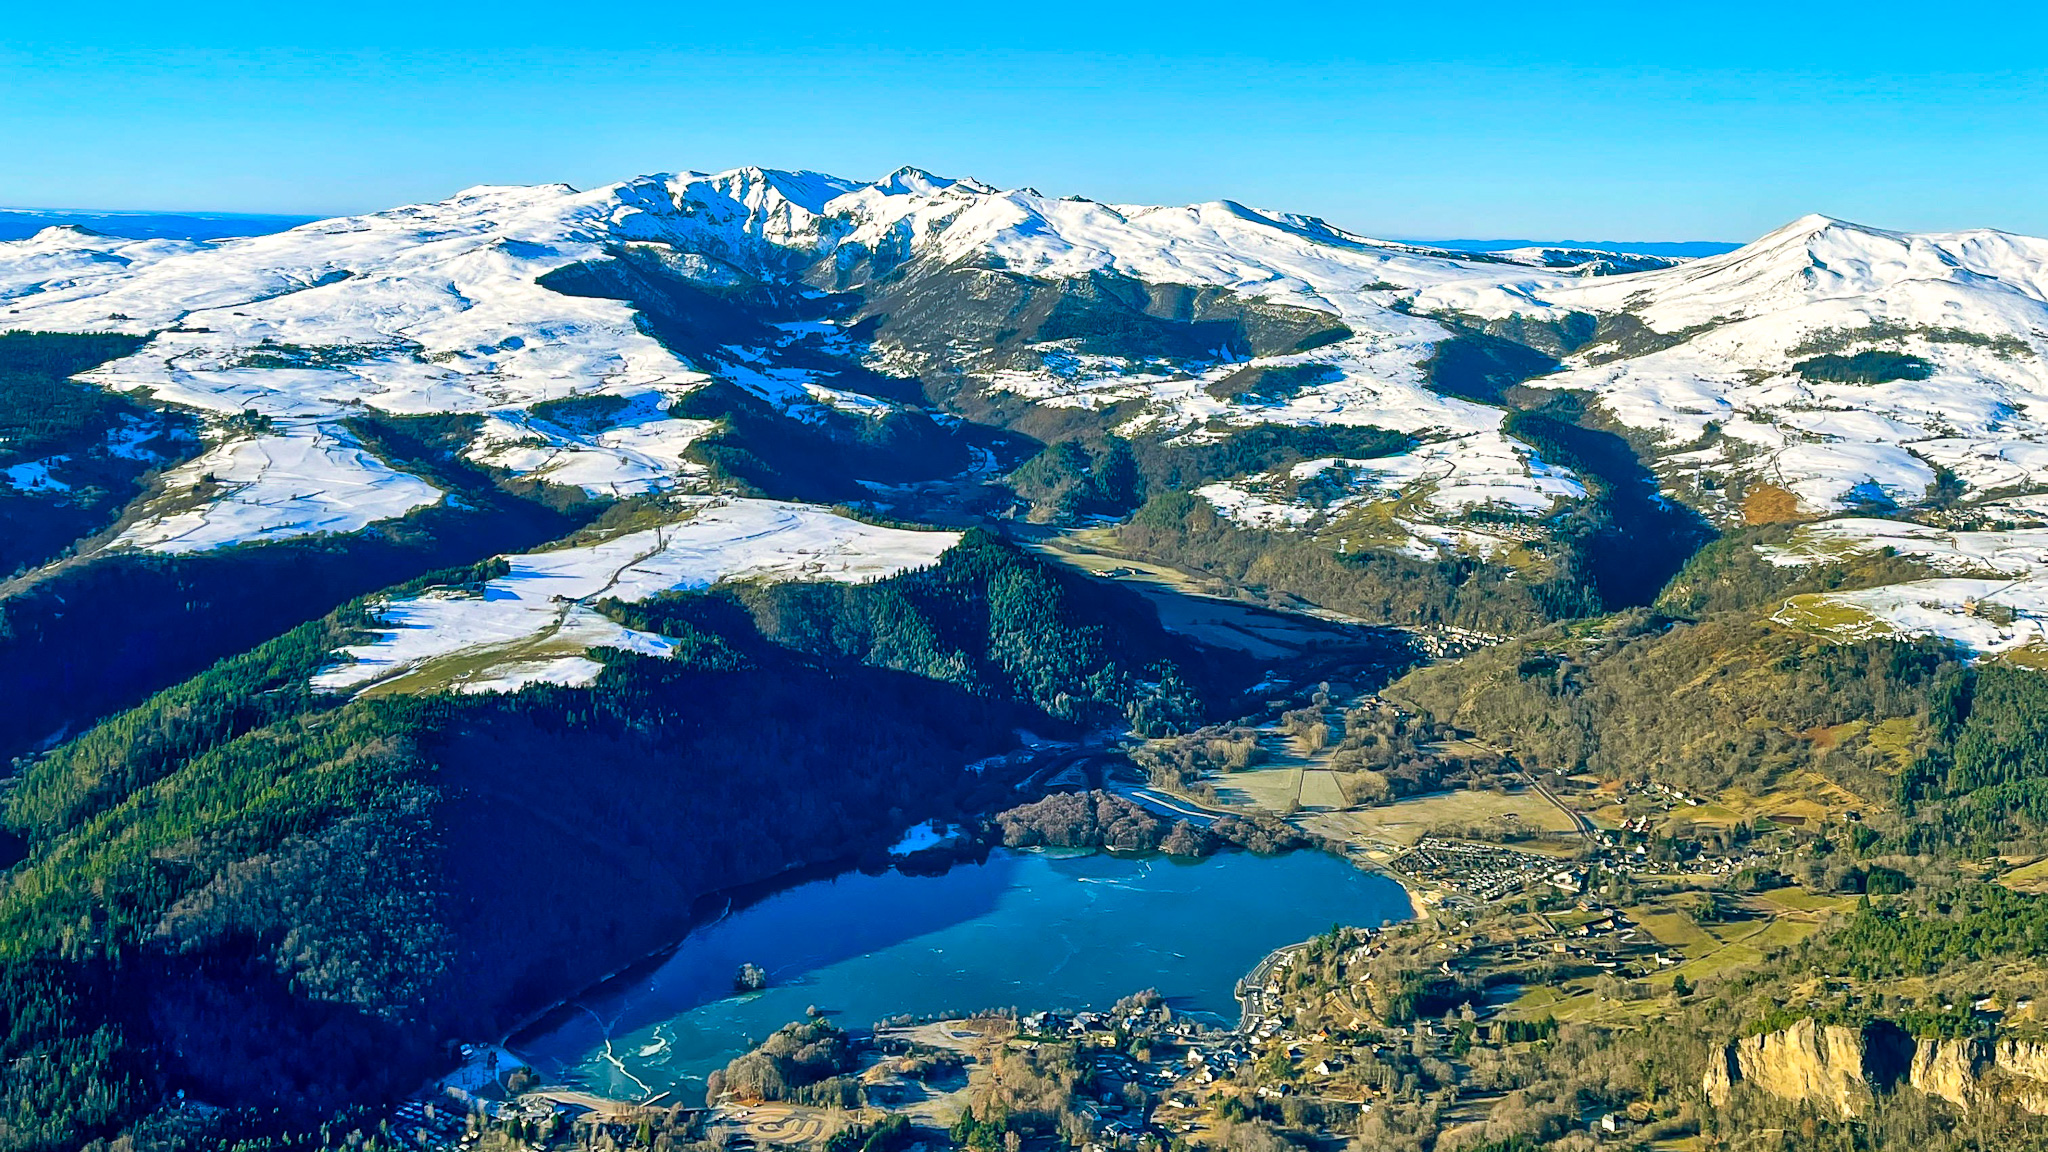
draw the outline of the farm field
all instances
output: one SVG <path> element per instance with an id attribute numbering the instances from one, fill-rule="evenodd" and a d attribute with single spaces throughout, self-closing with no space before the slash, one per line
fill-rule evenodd
<path id="1" fill-rule="evenodd" d="M 1504 829 L 1518 828 L 1546 834 L 1569 834 L 1574 829 L 1565 815 L 1535 792 L 1501 793 L 1478 791 L 1456 791 L 1407 798 L 1390 804 L 1307 816 L 1300 822 L 1308 830 L 1357 843 L 1377 842 L 1407 848 L 1435 829 L 1485 824 Z M 1517 844 L 1518 848 L 1540 850 L 1533 845 Z"/>
<path id="2" fill-rule="evenodd" d="M 1656 825 L 1676 817 L 1704 827 L 1728 827 L 1743 822 L 1769 821 L 1805 829 L 1867 809 L 1872 804 L 1816 772 L 1800 771 L 1788 774 L 1762 794 L 1731 787 L 1714 796 L 1694 797 L 1696 804 L 1681 803 L 1667 797 L 1651 796 L 1658 806 L 1650 818 Z M 1629 798 L 1610 783 L 1576 801 L 1589 817 L 1604 827 L 1619 827 L 1630 820 Z"/>
<path id="3" fill-rule="evenodd" d="M 1290 604 L 1285 614 L 1232 598 L 1224 584 L 1166 565 L 1130 558 L 1108 551 L 1113 534 L 1103 529 L 1082 529 L 1033 544 L 1038 552 L 1077 570 L 1123 583 L 1153 603 L 1165 628 L 1209 645 L 1233 649 L 1260 660 L 1278 660 L 1300 655 L 1304 651 L 1357 641 L 1357 635 L 1337 621 L 1326 623 L 1300 611 L 1301 605 Z"/>

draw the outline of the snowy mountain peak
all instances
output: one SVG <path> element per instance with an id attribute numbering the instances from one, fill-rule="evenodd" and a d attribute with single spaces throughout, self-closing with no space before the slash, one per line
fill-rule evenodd
<path id="1" fill-rule="evenodd" d="M 1748 246 L 1763 247 L 1773 246 L 1785 240 L 1806 240 L 1832 229 L 1843 229 L 1855 231 L 1873 231 L 1853 222 L 1819 213 L 1809 213 L 1761 236 Z"/>
<path id="2" fill-rule="evenodd" d="M 533 185 L 508 185 L 486 184 L 470 186 L 460 190 L 440 203 L 453 206 L 471 206 L 502 203 L 509 200 L 523 200 L 576 194 L 578 190 L 569 184 L 557 182 Z M 408 205 L 389 211 L 403 212 L 425 205 Z M 371 215 L 387 215 L 380 212 Z"/>
<path id="3" fill-rule="evenodd" d="M 2038 299 L 2048 299 L 2042 291 L 2042 259 L 2048 255 L 2048 241 L 1987 229 L 1945 233 L 1914 233 L 1886 230 L 1816 214 L 1805 216 L 1737 250 L 1688 264 L 1676 277 L 1699 283 L 1733 272 L 1754 283 L 1759 274 L 1799 278 L 1799 289 L 1808 294 L 1866 294 L 1917 281 L 1954 283 L 1982 287 L 1990 280 Z"/>
<path id="4" fill-rule="evenodd" d="M 897 169 L 871 186 L 889 195 L 932 195 L 962 182 L 954 179 L 937 176 L 923 169 L 907 165 Z"/>
<path id="5" fill-rule="evenodd" d="M 72 224 L 60 224 L 42 228 L 31 237 L 29 242 L 50 245 L 73 243 L 98 244 L 113 239 L 106 234 L 82 225 Z"/>
<path id="6" fill-rule="evenodd" d="M 1416 309 L 1502 322 L 1515 317 L 1571 324 L 1594 318 L 1598 330 L 1545 385 L 1594 393 L 1616 421 L 1654 433 L 1668 449 L 1659 471 L 1715 513 L 1730 519 L 1751 514 L 1738 503 L 1763 485 L 1789 495 L 1801 514 L 1920 503 L 1942 468 L 1979 493 L 2048 481 L 2048 425 L 2032 413 L 2048 409 L 2048 241 L 1987 230 L 1950 233 L 1897 233 L 1813 213 L 1733 251 L 1653 271 L 1590 280 L 1535 276 L 1519 283 L 1456 282 L 1417 293 Z"/>
<path id="7" fill-rule="evenodd" d="M 690 171 L 671 178 L 679 192 L 687 188 L 701 197 L 704 190 L 755 210 L 793 206 L 813 215 L 822 213 L 831 200 L 859 187 L 858 183 L 824 174 L 802 170 L 789 171 L 748 166 L 713 174 Z"/>
<path id="8" fill-rule="evenodd" d="M 1553 305 L 1597 314 L 1632 313 L 1655 331 L 1668 333 L 1771 315 L 1789 323 L 1795 310 L 1830 302 L 1852 302 L 1860 317 L 1827 317 L 1825 327 L 1865 327 L 1874 322 L 1892 325 L 1977 328 L 1986 322 L 1997 332 L 2024 335 L 2041 319 L 2020 301 L 2048 302 L 2048 241 L 1987 231 L 1942 234 L 1887 231 L 1816 214 L 1802 217 L 1734 251 L 1632 276 L 1558 287 L 1538 294 Z M 1820 315 L 1809 314 L 1806 324 L 1820 325 Z"/>

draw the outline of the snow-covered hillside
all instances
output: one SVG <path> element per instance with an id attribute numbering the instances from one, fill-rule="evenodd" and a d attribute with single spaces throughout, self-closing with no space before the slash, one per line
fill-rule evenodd
<path id="1" fill-rule="evenodd" d="M 1253 425 L 1373 425 L 1415 436 L 1428 467 L 1380 474 L 1374 492 L 1407 498 L 1457 472 L 1544 498 L 1493 502 L 1531 514 L 1577 491 L 1575 479 L 1502 434 L 1502 409 L 1432 389 L 1431 355 L 1472 325 L 1577 349 L 1542 386 L 1587 390 L 1613 419 L 1658 438 L 1666 484 L 1722 520 L 1910 505 L 1952 470 L 1969 500 L 2048 479 L 2048 242 L 1984 231 L 1916 237 L 1810 216 L 1729 254 L 1680 263 L 1539 249 L 1481 255 L 1372 240 L 1308 218 L 1221 202 L 1175 207 L 1112 205 L 901 170 L 875 182 L 753 169 L 645 177 L 583 192 L 563 185 L 471 189 L 447 200 L 216 243 L 117 240 L 63 227 L 0 248 L 0 323 L 27 330 L 148 332 L 149 343 L 90 379 L 215 414 L 214 444 L 122 538 L 132 547 L 189 549 L 319 530 L 348 531 L 435 500 L 431 486 L 356 446 L 341 423 L 353 414 L 471 414 L 482 420 L 467 454 L 478 463 L 610 495 L 657 491 L 702 480 L 690 446 L 714 427 L 673 409 L 714 379 L 752 393 L 796 421 L 900 412 L 914 391 L 886 378 L 946 374 L 969 393 L 1117 413 L 1122 433 L 1199 441 Z M 587 395 L 622 401 L 600 425 L 550 418 L 548 404 Z M 1239 512 L 1277 478 L 1249 478 L 1208 493 Z M 1179 327 L 1180 343 L 1119 338 L 1123 321 Z M 1076 302 L 1115 313 L 1077 323 L 1060 311 Z M 1256 340 L 1260 324 L 1308 336 Z"/>
<path id="2" fill-rule="evenodd" d="M 384 465 L 339 426 L 310 425 L 282 435 L 231 439 L 167 474 L 164 482 L 173 495 L 157 502 L 121 535 L 123 542 L 138 548 L 171 553 L 204 551 L 219 546 L 307 532 L 352 532 L 438 501 L 443 494 L 425 481 Z"/>
<path id="3" fill-rule="evenodd" d="M 1952 641 L 1974 655 L 2000 657 L 2036 667 L 2048 667 L 2048 517 L 2035 517 L 2033 527 L 1999 530 L 1953 531 L 1883 519 L 1845 518 L 1800 527 L 1788 545 L 1764 551 L 1772 563 L 1800 566 L 1887 548 L 1942 574 L 1938 577 L 1858 590 L 1794 596 L 1774 616 L 1781 624 L 1856 639 L 1877 636 L 1932 637 Z"/>
<path id="4" fill-rule="evenodd" d="M 189 550 L 314 531 L 349 531 L 440 498 L 426 481 L 397 472 L 357 447 L 338 421 L 367 407 L 394 414 L 517 412 L 538 402 L 597 390 L 659 402 L 705 380 L 640 329 L 632 310 L 619 302 L 564 295 L 536 283 L 546 272 L 603 254 L 618 203 L 611 190 L 584 193 L 550 187 L 474 190 L 438 204 L 326 221 L 266 236 L 208 244 L 120 241 L 66 228 L 0 248 L 0 310 L 8 327 L 28 330 L 156 333 L 143 349 L 90 375 L 91 381 L 117 390 L 146 389 L 159 399 L 223 417 L 251 411 L 269 419 L 260 434 L 217 428 L 215 448 L 170 478 L 172 492 L 122 539 L 144 549 Z M 572 481 L 600 492 L 666 487 L 675 483 L 675 454 L 702 425 L 658 423 L 635 445 L 591 444 L 601 464 L 578 460 Z M 219 482 L 211 493 L 189 487 L 207 474 Z M 649 451 L 666 466 L 648 468 Z"/>
<path id="5" fill-rule="evenodd" d="M 1889 232 L 1810 215 L 1733 252 L 1658 271 L 1598 280 L 1537 277 L 1492 286 L 1464 281 L 1419 292 L 1417 305 L 1498 322 L 1511 316 L 1561 323 L 1574 314 L 1600 317 L 1604 331 L 1543 384 L 1588 390 L 1621 423 L 1657 434 L 1670 451 L 1659 468 L 1712 509 L 1734 479 L 1749 493 L 1766 484 L 1788 491 L 1807 512 L 1919 502 L 1940 467 L 1952 470 L 1976 493 L 2048 482 L 2048 241 L 1988 231 L 1922 235 Z M 1866 379 L 1827 379 L 1858 354 L 1889 355 L 1891 368 L 1847 372 Z"/>
<path id="6" fill-rule="evenodd" d="M 1327 378 L 1283 403 L 1248 405 L 1213 400 L 1200 386 L 1242 365 L 1217 364 L 1183 387 L 1184 365 L 1162 365 L 1160 381 L 1124 362 L 1090 364 L 1081 356 L 995 384 L 1030 394 L 1063 391 L 1061 402 L 1107 402 L 1135 387 L 1150 392 L 1149 425 L 1172 429 L 1219 417 L 1227 422 L 1356 423 L 1466 436 L 1498 428 L 1499 412 L 1427 392 L 1419 365 L 1446 330 L 1388 307 L 1401 292 L 1475 276 L 1496 280 L 1522 266 L 1355 237 L 1316 221 L 1219 203 L 1171 208 L 1115 206 L 950 180 L 909 168 L 867 185 L 815 174 L 743 170 L 650 177 L 581 192 L 563 185 L 472 189 L 446 200 L 220 243 L 131 242 L 60 227 L 0 248 L 0 309 L 9 328 L 154 333 L 144 349 L 93 374 L 94 382 L 225 416 L 250 410 L 272 421 L 260 438 L 217 447 L 198 471 L 233 475 L 229 490 L 211 504 L 187 494 L 124 539 L 140 547 L 193 547 L 360 525 L 322 512 L 302 481 L 363 495 L 370 520 L 418 505 L 422 493 L 361 452 L 332 450 L 347 437 L 337 422 L 354 412 L 486 414 L 488 423 L 471 452 L 480 461 L 609 494 L 657 490 L 690 478 L 681 454 L 706 425 L 664 417 L 674 400 L 717 376 L 791 409 L 885 410 L 887 403 L 832 387 L 819 372 L 776 361 L 777 348 L 718 344 L 683 355 L 649 334 L 654 325 L 628 301 L 552 290 L 546 277 L 633 248 L 654 252 L 666 273 L 700 287 L 778 284 L 805 292 L 857 289 L 911 269 L 982 268 L 1053 280 L 1103 274 L 1153 283 L 1209 286 L 1257 300 L 1339 316 L 1355 335 L 1316 357 Z M 630 424 L 581 433 L 533 420 L 535 404 L 602 392 L 632 402 Z M 822 351 L 857 356 L 829 321 L 785 326 L 777 345 L 808 340 Z"/>
<path id="7" fill-rule="evenodd" d="M 668 657 L 675 645 L 665 637 L 628 629 L 589 606 L 607 598 L 631 603 L 669 591 L 702 588 L 721 581 L 758 578 L 851 581 L 875 579 L 932 563 L 959 539 L 957 533 L 908 531 L 869 525 L 809 506 L 772 501 L 703 499 L 686 503 L 686 518 L 660 527 L 618 535 L 593 544 L 508 557 L 510 571 L 476 589 L 433 592 L 385 604 L 378 610 L 389 629 L 373 642 L 344 650 L 350 660 L 317 675 L 314 686 L 331 691 L 359 691 L 374 685 L 386 690 L 511 691 L 530 683 L 588 684 L 602 668 L 585 653 L 597 646 Z"/>
<path id="8" fill-rule="evenodd" d="M 1525 537 L 1495 522 L 1483 526 L 1456 523 L 1462 513 L 1479 510 L 1539 518 L 1563 503 L 1586 498 L 1586 489 L 1569 471 L 1544 461 L 1532 449 L 1494 430 L 1427 443 L 1399 455 L 1361 460 L 1333 458 L 1308 461 L 1279 471 L 1207 485 L 1195 491 L 1229 518 L 1251 527 L 1312 529 L 1344 551 L 1386 541 L 1424 558 L 1433 558 L 1439 549 L 1490 557 L 1508 551 Z"/>

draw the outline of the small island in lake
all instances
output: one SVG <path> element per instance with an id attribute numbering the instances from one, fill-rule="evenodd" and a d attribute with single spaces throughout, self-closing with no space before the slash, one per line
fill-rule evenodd
<path id="1" fill-rule="evenodd" d="M 740 992 L 755 992 L 764 989 L 768 983 L 768 976 L 765 970 L 757 964 L 749 962 L 741 965 L 734 977 L 734 990 Z"/>

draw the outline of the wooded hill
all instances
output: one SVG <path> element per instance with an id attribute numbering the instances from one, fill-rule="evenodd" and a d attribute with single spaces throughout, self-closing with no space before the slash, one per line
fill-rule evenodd
<path id="1" fill-rule="evenodd" d="M 1923 578 L 1928 570 L 1882 552 L 1800 568 L 1773 566 L 1755 547 L 1780 541 L 1788 529 L 1768 528 L 1733 535 L 1696 553 L 1654 607 L 1541 629 L 1453 662 L 1416 670 L 1388 691 L 1439 720 L 1499 743 L 1531 767 L 1662 782 L 1707 795 L 1733 785 L 1758 795 L 1793 771 L 1811 768 L 1865 800 L 1895 851 L 1938 854 L 2035 851 L 2048 840 L 2048 686 L 2039 673 L 1997 664 L 1967 666 L 1958 652 L 1940 641 L 1879 638 L 1850 643 L 1804 634 L 1767 619 L 1786 596 Z"/>
<path id="2" fill-rule="evenodd" d="M 700 895 L 884 846 L 912 822 L 985 810 L 1013 784 L 961 766 L 1012 746 L 1016 726 L 1058 733 L 1111 718 L 1161 730 L 1193 722 L 1232 689 L 1200 655 L 1165 634 L 1140 598 L 1061 572 L 983 533 L 971 533 L 935 567 L 866 586 L 735 588 L 609 608 L 622 618 L 680 638 L 676 661 L 603 651 L 604 672 L 589 690 L 543 686 L 508 696 L 337 698 L 312 694 L 305 681 L 368 621 L 360 601 L 156 695 L 29 765 L 8 799 L 5 818 L 28 852 L 0 889 L 0 981 L 8 992 L 0 1058 L 0 1148 L 68 1149 L 134 1120 L 177 1087 L 213 1102 L 283 1110 L 265 1128 L 312 1122 L 344 1103 L 411 1089 L 445 1057 L 447 1042 L 488 1036 L 681 934 Z M 459 585 L 488 573 L 458 569 L 413 583 Z"/>

